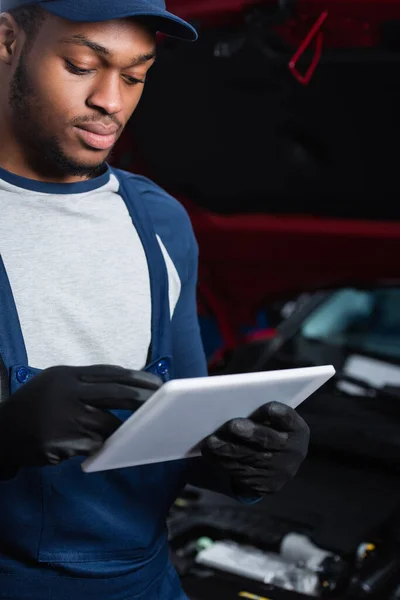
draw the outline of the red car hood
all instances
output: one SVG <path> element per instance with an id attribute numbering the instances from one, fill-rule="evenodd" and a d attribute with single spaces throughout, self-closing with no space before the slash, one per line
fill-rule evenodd
<path id="1" fill-rule="evenodd" d="M 400 222 L 380 222 L 295 216 L 268 215 L 264 214 L 223 216 L 203 211 L 189 202 L 184 202 L 190 214 L 200 249 L 199 290 L 200 300 L 223 320 L 226 330 L 237 331 L 241 325 L 253 323 L 258 310 L 272 300 L 286 298 L 299 293 L 347 285 L 356 286 L 400 283 Z"/>

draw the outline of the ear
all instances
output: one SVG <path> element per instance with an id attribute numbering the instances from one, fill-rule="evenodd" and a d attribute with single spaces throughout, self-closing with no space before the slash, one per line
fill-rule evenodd
<path id="1" fill-rule="evenodd" d="M 0 14 L 0 61 L 8 65 L 11 65 L 15 59 L 17 52 L 17 43 L 18 39 L 21 35 L 21 31 L 20 28 L 12 16 L 8 13 L 5 12 Z"/>

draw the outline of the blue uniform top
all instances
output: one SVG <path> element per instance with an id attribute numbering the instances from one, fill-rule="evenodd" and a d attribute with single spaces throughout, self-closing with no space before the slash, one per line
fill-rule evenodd
<path id="1" fill-rule="evenodd" d="M 55 467 L 23 469 L 14 480 L 0 483 L 0 598 L 27 600 L 50 598 L 61 600 L 79 599 L 140 600 L 176 600 L 184 596 L 175 572 L 169 563 L 166 524 L 166 517 L 173 502 L 186 482 L 233 495 L 228 477 L 199 458 L 84 475 L 81 469 L 82 458 L 75 458 Z M 206 376 L 207 370 L 196 313 L 196 294 L 198 249 L 188 215 L 179 203 L 146 178 L 109 168 L 109 172 L 118 179 L 120 195 L 126 205 L 145 252 L 149 269 L 151 296 L 151 356 L 146 369 L 166 379 Z M 0 354 L 8 376 L 10 394 L 14 392 L 39 372 L 30 365 L 10 282 L 0 256 Z M 157 238 L 162 241 L 178 273 L 181 284 L 180 295 L 171 320 L 168 296 L 168 278 L 165 260 Z M 27 181 L 0 170 L 0 176 L 14 186 L 27 185 Z M 84 192 L 90 181 L 79 184 L 68 184 L 70 193 Z M 45 184 L 55 194 L 64 193 L 63 185 Z M 41 190 L 39 182 L 30 182 L 31 189 Z M 116 411 L 123 420 L 130 415 L 124 411 Z"/>

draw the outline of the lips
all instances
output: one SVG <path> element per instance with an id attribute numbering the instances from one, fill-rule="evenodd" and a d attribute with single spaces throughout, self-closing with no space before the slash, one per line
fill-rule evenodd
<path id="1" fill-rule="evenodd" d="M 117 137 L 117 132 L 119 128 L 115 125 L 107 127 L 99 123 L 90 123 L 77 127 L 75 127 L 81 140 L 87 145 L 92 148 L 102 150 L 110 149 L 115 144 Z"/>

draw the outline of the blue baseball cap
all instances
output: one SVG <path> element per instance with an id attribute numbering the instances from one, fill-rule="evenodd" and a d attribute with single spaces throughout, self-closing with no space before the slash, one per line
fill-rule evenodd
<path id="1" fill-rule="evenodd" d="M 148 17 L 152 19 L 158 31 L 172 37 L 188 41 L 196 41 L 198 37 L 196 30 L 189 23 L 167 11 L 164 0 L 41 0 L 37 1 L 29 0 L 0 0 L 0 12 L 10 11 L 20 7 L 34 4 L 39 5 L 49 12 L 70 21 L 85 22 L 98 22 L 131 17 Z"/>

